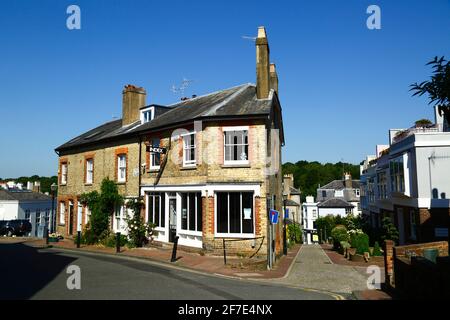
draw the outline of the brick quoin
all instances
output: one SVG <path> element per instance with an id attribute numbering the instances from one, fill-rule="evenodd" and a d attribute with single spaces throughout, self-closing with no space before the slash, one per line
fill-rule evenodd
<path id="1" fill-rule="evenodd" d="M 209 233 L 212 235 L 214 234 L 214 198 L 213 196 L 209 196 L 208 198 L 209 204 L 209 213 L 210 218 L 208 232 Z"/>
<path id="2" fill-rule="evenodd" d="M 261 236 L 261 227 L 260 208 L 260 198 L 261 197 L 257 196 L 255 198 L 255 211 L 254 215 L 255 219 L 255 235 L 257 236 Z"/>

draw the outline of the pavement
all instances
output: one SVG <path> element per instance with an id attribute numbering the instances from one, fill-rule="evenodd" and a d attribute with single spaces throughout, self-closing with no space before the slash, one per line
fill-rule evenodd
<path id="1" fill-rule="evenodd" d="M 170 265 L 123 255 L 102 254 L 80 250 L 76 252 L 71 250 L 54 248 L 40 248 L 27 243 L 13 242 L 8 243 L 0 242 L 0 274 L 2 274 L 2 290 L 0 290 L 0 299 L 63 299 L 120 299 L 152 299 L 177 300 L 181 299 L 198 300 L 213 300 L 217 299 L 238 300 L 256 299 L 261 300 L 329 300 L 336 299 L 336 296 L 328 293 L 298 288 L 282 284 L 262 282 L 196 272 L 174 265 Z M 80 270 L 80 289 L 69 289 L 67 284 L 76 283 L 71 272 L 72 267 Z"/>
<path id="2" fill-rule="evenodd" d="M 287 277 L 282 279 L 273 279 L 272 282 L 277 283 L 290 284 L 312 289 L 331 292 L 342 295 L 346 298 L 352 299 L 357 298 L 364 299 L 369 296 L 375 298 L 374 293 L 368 293 L 367 282 L 369 274 L 365 274 L 366 268 L 357 267 L 345 265 L 334 264 L 322 248 L 318 245 L 303 245 L 301 248 L 297 258 L 291 271 Z M 362 293 L 357 296 L 353 294 L 355 292 Z M 376 292 L 376 290 L 368 290 Z"/>

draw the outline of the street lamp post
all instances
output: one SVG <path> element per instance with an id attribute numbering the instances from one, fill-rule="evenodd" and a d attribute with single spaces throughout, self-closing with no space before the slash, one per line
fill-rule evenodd
<path id="1" fill-rule="evenodd" d="M 283 254 L 286 255 L 287 255 L 287 244 L 286 227 L 286 208 L 287 194 L 283 194 L 283 203 L 284 207 L 283 218 Z"/>
<path id="2" fill-rule="evenodd" d="M 53 234 L 56 230 L 56 219 L 54 201 L 55 203 L 55 193 L 57 189 L 57 185 L 54 183 L 50 186 L 52 198 L 52 218 L 51 227 L 51 231 Z"/>

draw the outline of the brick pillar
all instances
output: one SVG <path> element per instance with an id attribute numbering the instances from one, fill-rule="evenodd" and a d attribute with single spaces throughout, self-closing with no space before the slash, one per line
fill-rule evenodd
<path id="1" fill-rule="evenodd" d="M 393 249 L 394 245 L 394 241 L 390 240 L 385 240 L 384 245 L 384 254 L 385 276 L 385 284 L 390 286 L 393 287 L 394 285 L 393 278 L 394 280 L 393 268 L 394 258 Z"/>

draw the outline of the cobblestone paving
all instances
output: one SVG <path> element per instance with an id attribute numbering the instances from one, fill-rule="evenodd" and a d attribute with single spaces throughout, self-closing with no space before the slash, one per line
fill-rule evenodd
<path id="1" fill-rule="evenodd" d="M 369 275 L 365 276 L 361 270 L 357 270 L 356 267 L 333 264 L 323 250 L 319 245 L 303 245 L 288 277 L 281 279 L 274 279 L 273 281 L 299 286 L 312 289 L 329 291 L 334 293 L 349 294 L 356 290 L 367 290 L 366 280 Z"/>

